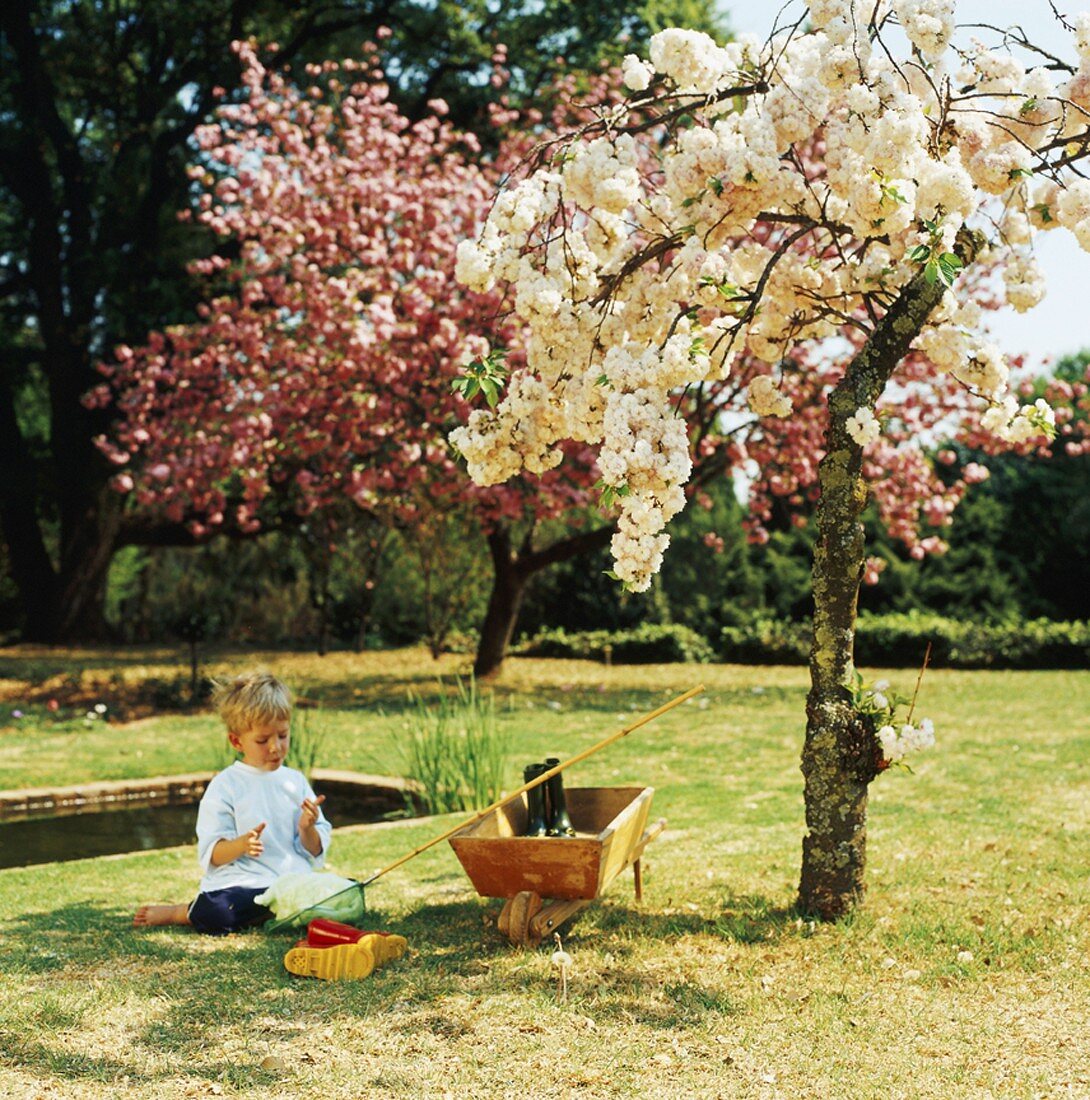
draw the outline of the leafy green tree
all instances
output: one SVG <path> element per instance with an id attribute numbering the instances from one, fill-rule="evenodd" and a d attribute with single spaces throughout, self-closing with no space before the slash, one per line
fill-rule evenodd
<path id="1" fill-rule="evenodd" d="M 186 318 L 195 303 L 185 264 L 212 246 L 200 230 L 176 220 L 190 196 L 186 170 L 194 129 L 209 117 L 219 88 L 235 87 L 239 70 L 228 43 L 250 36 L 281 43 L 275 64 L 286 65 L 356 52 L 360 42 L 390 27 L 388 76 L 394 97 L 413 114 L 435 96 L 449 97 L 461 120 L 482 118 L 496 46 L 509 44 L 512 96 L 531 94 L 551 80 L 562 64 L 593 64 L 637 47 L 664 22 L 679 20 L 713 29 L 716 19 L 710 0 L 625 0 L 608 6 L 559 1 L 500 4 L 477 0 L 350 0 L 334 6 L 303 0 L 192 0 L 184 5 L 158 0 L 21 0 L 0 11 L 0 485 L 0 519 L 11 576 L 19 590 L 25 637 L 51 642 L 101 632 L 104 579 L 116 546 L 186 542 L 184 527 L 147 526 L 124 514 L 119 499 L 107 486 L 110 469 L 91 441 L 108 427 L 110 408 L 86 408 L 81 398 L 98 381 L 94 365 L 117 343 L 139 343 L 146 333 Z"/>
<path id="2" fill-rule="evenodd" d="M 879 540 L 878 552 L 890 563 L 877 589 L 864 590 L 860 606 L 873 611 L 926 609 L 956 618 L 998 621 L 1021 618 L 1090 619 L 1090 455 L 1069 455 L 1055 444 L 1050 458 L 1010 454 L 998 456 L 970 455 L 990 468 L 991 478 L 970 488 L 946 537 L 950 548 L 945 555 L 914 563 L 890 543 Z"/>
<path id="3" fill-rule="evenodd" d="M 398 60 L 386 70 L 399 86 L 401 104 L 410 116 L 423 114 L 427 100 L 438 97 L 448 101 L 454 123 L 467 128 L 481 121 L 497 45 L 506 47 L 503 66 L 510 75 L 508 90 L 513 102 L 542 103 L 543 96 L 561 73 L 579 74 L 619 60 L 623 54 L 644 48 L 651 35 L 668 26 L 689 26 L 722 36 L 727 28 L 714 0 L 632 0 L 609 4 L 589 3 L 584 0 L 517 0 L 501 4 L 491 0 L 438 0 L 432 3 L 410 2 L 388 4 L 390 36 L 382 48 Z"/>

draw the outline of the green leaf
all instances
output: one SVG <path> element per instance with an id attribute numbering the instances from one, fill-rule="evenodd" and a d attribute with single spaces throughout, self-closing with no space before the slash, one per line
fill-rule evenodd
<path id="1" fill-rule="evenodd" d="M 499 387 L 495 380 L 491 377 L 483 377 L 480 383 L 480 387 L 489 406 L 494 408 L 498 402 L 500 391 Z"/>
<path id="2" fill-rule="evenodd" d="M 604 570 L 603 574 L 612 580 L 616 581 L 620 581 L 621 579 L 614 571 L 610 570 Z"/>
<path id="3" fill-rule="evenodd" d="M 479 391 L 479 383 L 476 377 L 469 376 L 465 376 L 452 381 L 451 388 L 456 392 L 460 392 L 465 400 L 470 401 Z"/>
<path id="4" fill-rule="evenodd" d="M 710 177 L 707 184 L 716 196 L 721 196 L 724 189 L 724 185 L 721 179 L 717 177 Z"/>
<path id="5" fill-rule="evenodd" d="M 503 362 L 508 352 L 503 348 L 493 348 L 487 356 L 482 359 L 477 359 L 467 364 L 462 375 L 451 382 L 452 391 L 461 393 L 464 399 L 468 401 L 474 398 L 478 393 L 482 393 L 490 407 L 495 407 L 498 402 L 506 380 L 507 372 Z"/>
<path id="6" fill-rule="evenodd" d="M 964 265 L 957 255 L 948 252 L 940 255 L 937 262 L 939 276 L 946 286 L 951 286 L 961 272 Z"/>
<path id="7" fill-rule="evenodd" d="M 933 285 L 940 277 L 939 265 L 937 259 L 930 259 L 924 267 L 924 274 L 926 282 Z"/>
<path id="8" fill-rule="evenodd" d="M 931 247 L 922 244 L 914 247 L 908 254 L 908 259 L 913 262 L 925 262 L 931 257 Z"/>

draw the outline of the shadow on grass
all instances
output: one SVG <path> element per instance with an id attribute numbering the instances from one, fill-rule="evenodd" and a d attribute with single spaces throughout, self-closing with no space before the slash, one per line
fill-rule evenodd
<path id="1" fill-rule="evenodd" d="M 299 1032 L 327 1006 L 365 1018 L 382 1015 L 401 986 L 391 967 L 378 981 L 330 984 L 295 979 L 282 968 L 283 954 L 298 936 L 266 934 L 258 930 L 225 937 L 206 937 L 184 928 L 132 929 L 128 912 L 75 902 L 49 911 L 25 914 L 0 922 L 0 971 L 22 990 L 0 994 L 0 1063 L 68 1080 L 104 1082 L 123 1079 L 151 1084 L 179 1078 L 249 1087 L 274 1084 L 278 1076 L 261 1068 L 266 1048 Z M 262 1037 L 263 1041 L 234 1061 L 224 1061 L 215 1039 L 232 1026 Z M 117 1014 L 118 1041 L 102 1053 L 81 1048 L 80 1033 L 96 1031 Z M 155 1052 L 160 1067 L 148 1066 L 147 1051 Z M 125 1018 L 136 1006 L 136 1026 Z"/>
<path id="2" fill-rule="evenodd" d="M 595 924 L 597 931 L 611 933 L 623 928 L 632 930 L 626 940 L 645 939 L 661 940 L 688 935 L 710 935 L 741 944 L 766 944 L 779 938 L 786 929 L 793 928 L 799 916 L 795 908 L 779 906 L 763 895 L 727 895 L 722 898 L 722 910 L 709 916 L 699 912 L 669 912 L 655 913 L 615 904 L 602 908 Z M 620 946 L 611 950 L 625 950 L 623 939 Z"/>
<path id="3" fill-rule="evenodd" d="M 64 1048 L 53 1048 L 42 1042 L 8 1034 L 5 1029 L 0 1028 L 0 1037 L 4 1050 L 4 1061 L 40 1074 L 45 1073 L 62 1080 L 105 1083 L 119 1082 L 151 1085 L 183 1077 L 202 1082 L 231 1085 L 240 1088 L 276 1085 L 279 1074 L 264 1071 L 260 1067 L 224 1062 L 211 1062 L 196 1066 L 191 1062 L 182 1067 L 159 1071 L 141 1070 L 130 1062 L 106 1056 L 94 1056 Z M 199 1095 L 210 1095 L 202 1090 Z"/>
<path id="4" fill-rule="evenodd" d="M 260 1067 L 266 1046 L 298 1037 L 315 1020 L 342 1016 L 383 1021 L 384 1028 L 422 1028 L 451 1039 L 462 1037 L 466 1024 L 437 1007 L 444 996 L 472 991 L 479 998 L 516 992 L 544 1005 L 552 1000 L 551 943 L 538 947 L 539 965 L 511 967 L 503 963 L 517 952 L 493 926 L 501 903 L 456 900 L 419 907 L 391 921 L 373 909 L 362 923 L 404 933 L 414 954 L 401 965 L 388 967 L 362 982 L 323 983 L 294 979 L 282 969 L 282 956 L 299 933 L 266 934 L 258 931 L 222 938 L 201 936 L 185 928 L 131 929 L 128 914 L 80 902 L 0 921 L 0 968 L 8 977 L 23 978 L 17 1000 L 0 995 L 0 1062 L 68 1080 L 107 1082 L 123 1078 L 152 1085 L 174 1078 L 247 1087 L 272 1085 L 278 1078 Z M 713 914 L 642 911 L 623 904 L 596 904 L 562 930 L 568 946 L 602 952 L 594 979 L 577 995 L 583 1012 L 663 1029 L 701 1025 L 709 1014 L 731 1015 L 741 1011 L 733 993 L 697 975 L 677 975 L 664 984 L 661 974 L 642 969 L 639 955 L 670 952 L 672 942 L 688 936 L 719 936 L 742 944 L 765 945 L 793 925 L 795 915 L 760 896 L 726 897 L 723 910 Z M 139 1027 L 130 1030 L 123 1054 L 116 1046 L 101 1054 L 80 1048 L 79 1031 L 97 1029 L 120 1003 L 141 1005 Z M 215 1038 L 232 1029 L 262 1035 L 263 1043 L 234 1062 L 225 1062 Z"/>
<path id="5" fill-rule="evenodd" d="M 690 685 L 700 682 L 699 671 L 694 671 L 691 680 L 679 674 L 677 692 L 658 690 L 642 690 L 630 687 L 602 689 L 580 685 L 567 690 L 558 689 L 556 685 L 534 686 L 513 685 L 508 689 L 502 684 L 496 686 L 497 700 L 508 694 L 519 700 L 532 700 L 544 705 L 550 702 L 560 703 L 563 710 L 603 713 L 610 716 L 610 724 L 616 723 L 619 711 L 627 711 L 628 719 L 633 719 L 662 705 Z M 804 700 L 806 687 L 762 686 L 757 690 L 750 685 L 735 688 L 717 687 L 709 690 L 704 697 L 716 705 L 738 705 L 748 709 Z M 699 703 L 693 702 L 688 705 L 699 707 Z"/>
<path id="6" fill-rule="evenodd" d="M 118 913 L 87 904 L 73 903 L 50 911 L 25 914 L 6 920 L 1 924 L 0 957 L 5 974 L 43 974 L 73 966 L 95 963 L 104 966 L 115 960 L 135 954 L 161 962 L 177 961 L 187 957 L 184 949 L 159 940 L 141 937 L 143 950 L 132 951 L 137 936 L 126 921 L 123 932 L 118 931 Z"/>

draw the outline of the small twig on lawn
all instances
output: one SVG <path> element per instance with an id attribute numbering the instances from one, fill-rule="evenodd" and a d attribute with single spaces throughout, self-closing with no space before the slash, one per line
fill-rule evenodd
<path id="1" fill-rule="evenodd" d="M 922 679 L 930 660 L 932 645 L 931 641 L 928 641 L 923 661 L 918 676 L 906 721 L 911 724 L 913 714 Z"/>

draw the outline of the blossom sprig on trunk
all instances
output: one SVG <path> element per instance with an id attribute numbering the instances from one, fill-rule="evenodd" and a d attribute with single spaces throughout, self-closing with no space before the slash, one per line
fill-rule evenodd
<path id="1" fill-rule="evenodd" d="M 913 719 L 912 701 L 892 691 L 889 681 L 881 679 L 867 685 L 858 674 L 852 697 L 856 710 L 866 718 L 881 754 L 881 761 L 876 770 L 882 771 L 893 765 L 901 765 L 907 768 L 906 757 L 932 747 L 935 743 L 934 722 L 928 717 Z M 903 721 L 898 719 L 898 709 L 909 706 L 909 714 Z"/>
<path id="2" fill-rule="evenodd" d="M 721 46 L 698 32 L 673 29 L 654 36 L 648 61 L 632 57 L 624 66 L 634 94 L 628 106 L 609 111 L 566 144 L 553 144 L 546 163 L 500 195 L 479 238 L 458 246 L 458 277 L 484 294 L 497 283 L 513 287 L 515 311 L 530 330 L 525 371 L 516 373 L 496 410 L 476 412 L 455 437 L 475 480 L 495 484 L 523 468 L 539 472 L 556 466 L 562 439 L 595 447 L 605 483 L 627 488 L 613 545 L 617 574 L 633 588 L 645 588 L 661 562 L 667 522 L 682 508 L 692 468 L 689 437 L 675 412 L 680 389 L 731 378 L 743 353 L 769 365 L 748 384 L 749 406 L 758 417 L 782 417 L 794 410 L 789 365 L 797 348 L 854 333 L 865 343 L 915 278 L 936 287 L 936 304 L 910 334 L 921 364 L 981 403 L 980 424 L 994 436 L 1018 445 L 1052 431 L 1049 414 L 1010 391 L 1010 364 L 981 330 L 978 306 L 965 295 L 963 270 L 984 263 L 1004 266 L 1003 295 L 1018 310 L 1030 309 L 1045 292 L 1031 249 L 1034 234 L 1063 226 L 1090 249 L 1090 183 L 1071 173 L 1090 134 L 1090 18 L 1079 17 L 1074 42 L 1077 64 L 1027 68 L 1009 53 L 976 45 L 954 50 L 954 5 L 944 0 L 871 5 L 834 0 L 810 6 L 811 34 L 792 28 L 763 44 L 749 37 Z M 862 387 L 852 408 L 855 448 L 877 445 L 871 420 L 881 389 Z M 892 24 L 902 25 L 913 52 L 898 62 L 885 39 Z"/>

